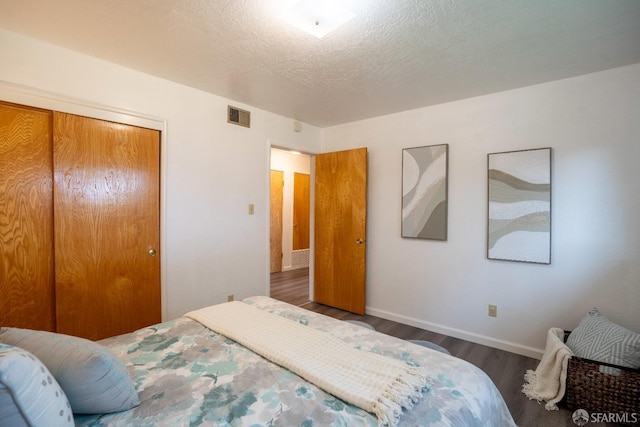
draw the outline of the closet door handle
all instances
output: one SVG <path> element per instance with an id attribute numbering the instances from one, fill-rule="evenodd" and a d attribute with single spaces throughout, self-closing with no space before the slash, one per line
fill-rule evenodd
<path id="1" fill-rule="evenodd" d="M 157 253 L 155 249 L 152 248 L 148 250 L 148 253 L 150 257 L 152 257 L 156 256 L 156 252 Z"/>
<path id="2" fill-rule="evenodd" d="M 356 242 L 357 244 L 361 244 L 365 243 L 365 240 L 361 239 L 357 239 Z"/>

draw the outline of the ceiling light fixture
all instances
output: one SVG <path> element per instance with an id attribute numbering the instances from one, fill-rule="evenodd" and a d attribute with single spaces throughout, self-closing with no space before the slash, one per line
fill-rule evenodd
<path id="1" fill-rule="evenodd" d="M 292 25 L 320 39 L 346 22 L 353 18 L 356 15 L 344 8 L 339 0 L 300 0 L 293 5 L 286 13 L 286 19 Z"/>

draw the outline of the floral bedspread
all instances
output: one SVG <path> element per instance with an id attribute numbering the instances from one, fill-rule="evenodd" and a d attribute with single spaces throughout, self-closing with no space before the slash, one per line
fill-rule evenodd
<path id="1" fill-rule="evenodd" d="M 74 417 L 78 426 L 297 426 L 378 426 L 375 416 L 336 398 L 287 370 L 265 359 L 233 341 L 210 330 L 193 320 L 182 317 L 127 334 L 100 341 L 112 350 L 125 362 L 133 378 L 141 403 L 138 407 L 119 413 Z M 386 355 L 416 366 L 428 367 L 430 387 L 413 409 L 402 414 L 399 426 L 516 426 L 500 394 L 488 376 L 478 368 L 460 359 L 346 322 L 341 321 L 266 297 L 245 298 L 246 303 L 331 334 L 360 349 Z"/>

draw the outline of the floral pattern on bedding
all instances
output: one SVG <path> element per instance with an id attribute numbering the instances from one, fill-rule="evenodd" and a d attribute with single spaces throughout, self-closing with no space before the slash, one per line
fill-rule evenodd
<path id="1" fill-rule="evenodd" d="M 118 355 L 127 364 L 142 402 L 138 407 L 121 413 L 74 417 L 77 426 L 365 426 L 378 426 L 375 416 L 336 398 L 285 369 L 268 361 L 242 346 L 186 317 L 182 317 L 128 334 L 100 341 Z M 413 410 L 402 414 L 399 426 L 515 426 L 502 397 L 486 374 L 467 362 L 378 332 L 312 312 L 266 297 L 253 297 L 243 300 L 248 304 L 331 334 L 363 350 L 383 354 L 416 366 L 428 367 L 431 388 Z"/>

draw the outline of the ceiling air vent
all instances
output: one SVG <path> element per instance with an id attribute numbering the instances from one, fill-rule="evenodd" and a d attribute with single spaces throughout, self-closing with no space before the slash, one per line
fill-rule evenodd
<path id="1" fill-rule="evenodd" d="M 230 123 L 242 126 L 249 128 L 250 126 L 250 112 L 245 110 L 230 106 L 228 106 L 227 122 Z"/>

